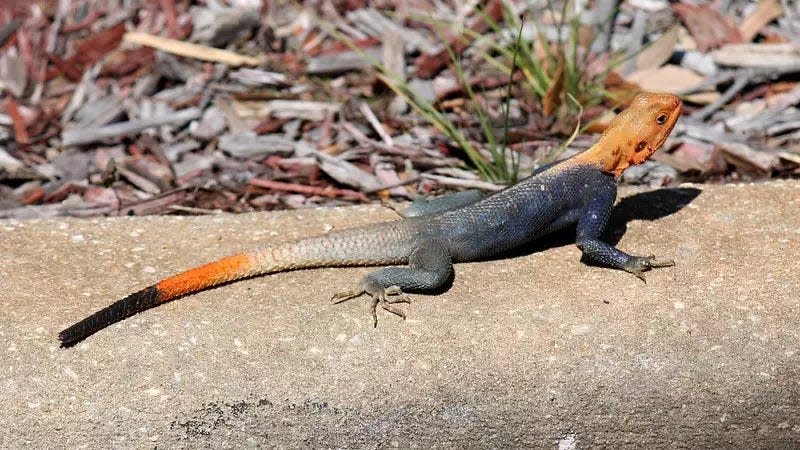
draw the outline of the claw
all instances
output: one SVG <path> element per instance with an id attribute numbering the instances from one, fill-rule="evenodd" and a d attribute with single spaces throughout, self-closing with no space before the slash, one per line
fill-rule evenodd
<path id="1" fill-rule="evenodd" d="M 402 311 L 390 305 L 397 303 L 410 303 L 405 294 L 403 294 L 397 286 L 392 286 L 372 295 L 372 300 L 370 306 L 371 313 L 373 318 L 373 324 L 376 329 L 378 323 L 377 314 L 377 306 L 380 305 L 386 311 L 394 314 L 405 320 L 406 316 Z M 401 296 L 397 299 L 389 299 L 388 296 Z"/>
<path id="2" fill-rule="evenodd" d="M 391 304 L 384 302 L 382 304 L 381 302 L 381 307 L 388 312 L 392 313 L 400 317 L 404 320 L 406 319 L 406 315 L 400 310 L 395 307 L 391 306 Z M 376 319 L 373 326 L 377 327 L 377 320 Z"/>
<path id="3" fill-rule="evenodd" d="M 666 260 L 660 261 L 655 259 L 655 255 L 652 254 L 645 257 L 634 257 L 631 261 L 630 266 L 625 268 L 625 270 L 633 274 L 645 283 L 646 283 L 644 272 L 653 268 L 667 267 L 675 265 L 674 260 Z"/>
<path id="4" fill-rule="evenodd" d="M 674 260 L 671 259 L 667 260 L 657 261 L 654 259 L 650 261 L 650 267 L 654 268 L 667 267 L 674 266 L 675 264 Z"/>
<path id="5" fill-rule="evenodd" d="M 379 300 L 377 296 L 373 296 L 371 301 L 370 308 L 369 308 L 371 312 L 373 319 L 374 328 L 377 328 L 378 320 L 377 315 L 377 311 L 376 311 Z"/>
<path id="6" fill-rule="evenodd" d="M 634 270 L 630 272 L 632 273 L 643 282 L 646 284 L 647 282 L 643 272 L 643 270 L 639 269 L 638 270 Z"/>
<path id="7" fill-rule="evenodd" d="M 388 287 L 384 290 L 385 296 L 384 301 L 386 304 L 405 303 L 410 304 L 411 302 L 410 298 L 403 292 L 399 286 L 394 285 Z M 390 297 L 397 297 L 395 298 L 388 298 Z"/>
<path id="8" fill-rule="evenodd" d="M 373 299 L 372 310 L 374 322 L 374 327 L 377 327 L 377 319 L 376 308 L 379 303 L 385 311 L 395 314 L 405 320 L 406 316 L 402 311 L 391 305 L 397 303 L 410 303 L 410 301 L 406 294 L 404 294 L 399 286 L 393 285 L 373 294 Z"/>

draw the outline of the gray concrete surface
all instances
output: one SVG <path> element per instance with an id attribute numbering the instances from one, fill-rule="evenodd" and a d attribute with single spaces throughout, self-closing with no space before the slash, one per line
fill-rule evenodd
<path id="1" fill-rule="evenodd" d="M 104 330 L 72 349 L 60 349 L 55 336 L 59 330 L 110 302 L 178 270 L 256 245 L 394 217 L 379 207 L 190 218 L 166 217 L 0 222 L 0 448 L 245 448 L 266 445 L 288 447 L 493 447 L 592 448 L 712 447 L 785 448 L 800 444 L 800 256 L 800 182 L 775 182 L 738 186 L 691 186 L 630 196 L 618 207 L 615 236 L 628 228 L 618 245 L 632 252 L 676 258 L 678 266 L 649 273 L 647 285 L 626 273 L 581 264 L 577 248 L 566 244 L 503 260 L 458 265 L 452 288 L 435 296 L 415 295 L 405 322 L 383 313 L 378 329 L 373 329 L 363 300 L 334 306 L 327 300 L 332 293 L 351 284 L 371 269 L 328 269 L 279 274 L 235 283 L 156 308 Z"/>

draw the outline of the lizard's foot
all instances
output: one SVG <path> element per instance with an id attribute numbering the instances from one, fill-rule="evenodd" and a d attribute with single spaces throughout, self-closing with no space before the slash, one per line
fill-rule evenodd
<path id="1" fill-rule="evenodd" d="M 675 265 L 674 260 L 657 260 L 653 254 L 646 257 L 638 256 L 634 256 L 629 263 L 623 269 L 633 274 L 646 283 L 646 280 L 644 276 L 644 272 L 654 268 L 667 267 Z"/>
<path id="2" fill-rule="evenodd" d="M 400 287 L 395 285 L 384 288 L 377 288 L 373 290 L 368 290 L 362 287 L 353 290 L 341 292 L 333 295 L 331 300 L 336 304 L 367 294 L 372 297 L 370 308 L 373 319 L 374 327 L 377 327 L 377 306 L 380 305 L 383 309 L 404 319 L 406 318 L 405 314 L 399 309 L 392 305 L 398 303 L 410 303 L 409 297 L 403 293 Z"/>

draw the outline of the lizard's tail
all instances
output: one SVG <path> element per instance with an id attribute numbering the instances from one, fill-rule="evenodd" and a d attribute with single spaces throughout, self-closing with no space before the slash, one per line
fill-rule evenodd
<path id="1" fill-rule="evenodd" d="M 247 277 L 291 270 L 321 267 L 396 264 L 406 262 L 409 246 L 407 221 L 398 221 L 362 229 L 356 228 L 330 233 L 326 235 L 271 245 L 256 251 L 234 255 L 182 272 L 132 294 L 96 312 L 59 333 L 58 337 L 63 347 L 71 346 L 100 330 L 112 324 L 150 308 L 188 294 Z"/>
<path id="2" fill-rule="evenodd" d="M 310 258 L 302 252 L 302 242 L 293 242 L 287 244 L 271 247 L 250 253 L 244 253 L 231 256 L 191 269 L 165 279 L 130 295 L 100 310 L 60 332 L 58 337 L 63 347 L 71 346 L 100 330 L 112 324 L 153 307 L 191 293 L 240 279 L 258 275 L 296 269 L 319 267 L 332 264 L 329 258 Z M 352 265 L 347 261 L 338 261 L 338 265 Z"/>

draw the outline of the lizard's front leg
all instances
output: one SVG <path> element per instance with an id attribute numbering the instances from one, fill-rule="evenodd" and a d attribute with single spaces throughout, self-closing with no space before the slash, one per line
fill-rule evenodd
<path id="1" fill-rule="evenodd" d="M 624 270 L 635 275 L 644 282 L 647 282 L 643 272 L 655 268 L 674 266 L 674 260 L 657 260 L 654 255 L 644 256 L 637 256 L 628 254 L 598 239 L 587 239 L 577 242 L 577 246 L 581 249 L 586 258 L 607 266 Z"/>
<path id="2" fill-rule="evenodd" d="M 654 255 L 644 256 L 635 256 L 626 253 L 600 239 L 609 220 L 614 199 L 614 195 L 601 192 L 596 194 L 587 204 L 584 212 L 578 220 L 576 231 L 576 244 L 586 258 L 597 263 L 614 268 L 621 269 L 633 274 L 646 283 L 644 272 L 654 268 L 673 266 L 674 260 L 657 260 Z"/>
<path id="3" fill-rule="evenodd" d="M 332 298 L 334 302 L 339 303 L 366 294 L 373 298 L 370 306 L 375 327 L 377 325 L 377 306 L 380 305 L 385 310 L 405 319 L 405 313 L 393 306 L 394 303 L 411 302 L 402 290 L 421 291 L 427 291 L 434 290 L 444 285 L 453 270 L 451 256 L 443 242 L 436 240 L 421 240 L 415 244 L 414 249 L 409 257 L 409 267 L 389 267 L 381 269 L 366 276 L 356 289 L 335 294 Z"/>

